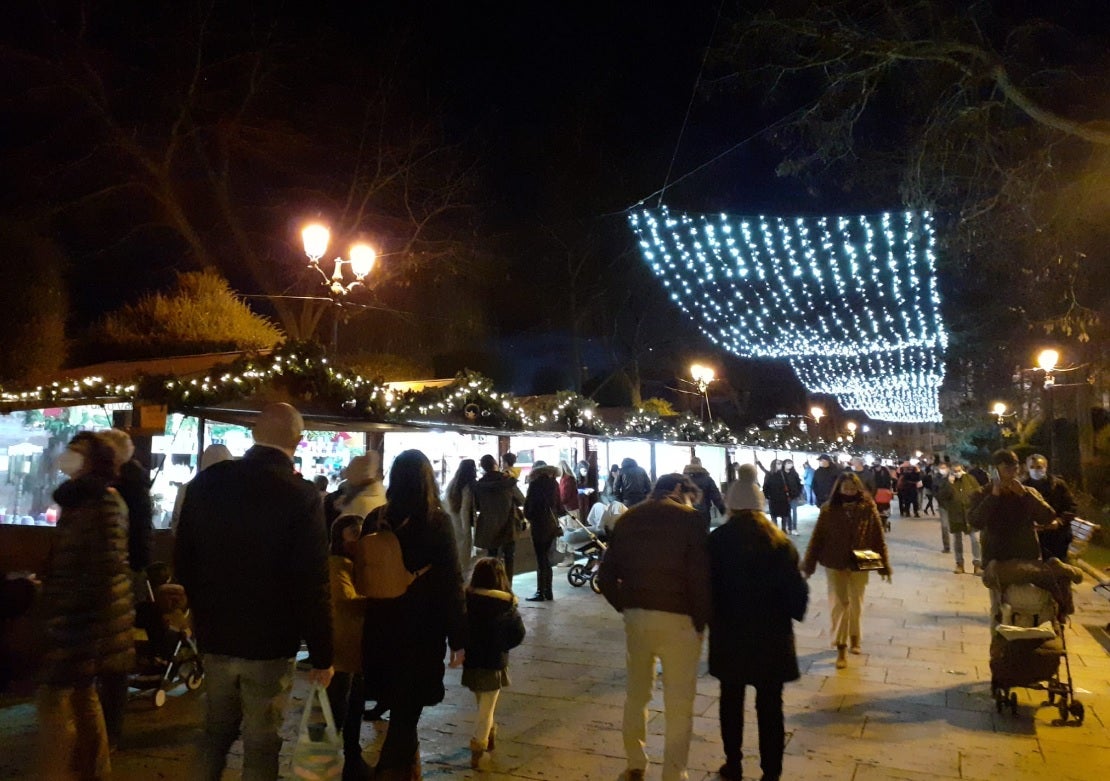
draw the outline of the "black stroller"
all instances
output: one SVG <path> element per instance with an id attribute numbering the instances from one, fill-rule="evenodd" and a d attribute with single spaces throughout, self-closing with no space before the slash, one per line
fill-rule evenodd
<path id="1" fill-rule="evenodd" d="M 1030 583 L 1018 583 L 999 590 L 992 589 L 993 615 L 990 654 L 991 688 L 999 714 L 1006 708 L 1016 715 L 1018 703 L 1017 694 L 1010 689 L 1017 687 L 1046 691 L 1047 705 L 1058 709 L 1059 719 L 1056 724 L 1065 724 L 1073 717 L 1078 725 L 1084 722 L 1085 708 L 1075 697 L 1066 642 L 1066 615 L 1051 593 Z"/>
<path id="2" fill-rule="evenodd" d="M 204 669 L 192 631 L 187 599 L 183 586 L 170 582 L 169 566 L 156 562 L 146 569 L 148 599 L 136 605 L 135 635 L 137 664 L 136 671 L 129 677 L 129 687 L 137 691 L 136 696 L 151 695 L 154 707 L 159 708 L 165 704 L 168 691 L 183 683 L 190 692 L 198 689 L 204 681 Z"/>
<path id="3" fill-rule="evenodd" d="M 603 538 L 592 529 L 574 518 L 579 527 L 588 533 L 589 537 L 588 541 L 575 549 L 575 561 L 568 570 L 567 577 L 570 584 L 575 587 L 580 587 L 588 583 L 595 594 L 600 594 L 600 586 L 596 579 L 607 545 Z"/>

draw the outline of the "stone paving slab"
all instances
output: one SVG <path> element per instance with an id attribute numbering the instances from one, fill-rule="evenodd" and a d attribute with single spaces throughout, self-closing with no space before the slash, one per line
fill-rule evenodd
<path id="1" fill-rule="evenodd" d="M 802 679 L 787 686 L 784 697 L 788 735 L 784 778 L 847 781 L 923 781 L 927 779 L 1092 781 L 1105 778 L 1110 764 L 1110 639 L 1103 630 L 1110 618 L 1110 602 L 1093 593 L 1090 580 L 1076 587 L 1077 613 L 1066 634 L 1075 684 L 1087 711 L 1084 725 L 1056 726 L 1057 709 L 1043 706 L 1044 692 L 1018 689 L 1019 713 L 998 713 L 989 688 L 987 593 L 976 577 L 952 574 L 952 557 L 940 552 L 936 518 L 896 519 L 888 541 L 895 570 L 893 585 L 872 577 L 865 605 L 863 651 L 845 670 L 836 670 L 829 635 L 826 583 L 820 571 L 812 580 L 808 619 L 795 627 Z M 624 696 L 624 638 L 620 617 L 587 588 L 572 588 L 557 568 L 554 604 L 521 603 L 529 638 L 512 654 L 512 687 L 505 690 L 498 708 L 499 744 L 478 772 L 470 769 L 467 744 L 474 713 L 473 696 L 459 685 L 459 671 L 449 671 L 446 702 L 425 712 L 421 732 L 425 779 L 540 780 L 617 779 L 624 767 L 620 726 Z M 128 714 L 124 746 L 112 757 L 117 781 L 185 780 L 201 715 L 201 695 L 176 692 L 163 709 L 154 710 L 146 699 L 134 701 Z M 11 697 L 0 700 L 0 780 L 29 780 L 36 722 L 32 702 Z M 723 758 L 717 731 L 717 682 L 706 675 L 704 658 L 698 685 L 690 760 L 690 781 L 710 781 Z M 647 779 L 658 781 L 665 721 L 660 690 L 650 705 L 647 749 L 653 761 Z M 744 778 L 760 778 L 753 702 L 748 697 Z M 284 730 L 283 770 L 289 778 L 288 756 L 305 690 L 299 679 Z M 363 737 L 369 761 L 374 761 L 386 724 L 364 724 Z M 803 550 L 816 513 L 805 507 L 796 544 Z M 522 596 L 534 590 L 534 574 L 518 577 L 515 588 Z M 226 779 L 237 778 L 241 759 L 235 746 Z"/>

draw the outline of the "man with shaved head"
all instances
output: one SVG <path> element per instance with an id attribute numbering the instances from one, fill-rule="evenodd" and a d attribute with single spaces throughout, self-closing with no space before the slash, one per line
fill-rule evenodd
<path id="1" fill-rule="evenodd" d="M 193 779 L 219 781 L 232 743 L 243 734 L 243 781 L 272 781 L 278 777 L 278 757 L 282 742 L 279 732 L 292 683 L 295 657 L 303 639 L 309 648 L 310 681 L 326 686 L 332 677 L 332 639 L 326 539 L 321 495 L 314 485 L 295 474 L 292 459 L 303 432 L 303 420 L 295 407 L 276 402 L 263 408 L 253 428 L 254 444 L 241 459 L 219 462 L 200 473 L 191 483 L 182 507 L 175 547 L 176 577 L 186 589 L 206 670 L 207 710 L 199 761 L 193 767 Z"/>

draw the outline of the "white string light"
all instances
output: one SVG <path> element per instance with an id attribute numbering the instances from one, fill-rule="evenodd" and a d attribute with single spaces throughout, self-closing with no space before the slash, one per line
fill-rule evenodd
<path id="1" fill-rule="evenodd" d="M 786 358 L 810 392 L 834 395 L 845 409 L 860 410 L 875 419 L 904 422 L 940 421 L 938 393 L 944 375 L 943 354 L 947 344 L 935 274 L 935 236 L 930 212 L 887 213 L 877 217 L 745 218 L 728 215 L 672 214 L 666 207 L 631 212 L 629 219 L 645 260 L 674 301 L 716 345 L 743 357 Z"/>

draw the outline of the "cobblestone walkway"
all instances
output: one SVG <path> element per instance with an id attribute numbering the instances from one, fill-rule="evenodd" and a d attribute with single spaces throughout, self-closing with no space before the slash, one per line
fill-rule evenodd
<path id="1" fill-rule="evenodd" d="M 989 691 L 987 593 L 976 577 L 952 574 L 952 557 L 941 553 L 937 518 L 896 519 L 889 540 L 895 571 L 891 586 L 874 577 L 867 591 L 862 656 L 851 656 L 849 669 L 836 671 L 828 634 L 825 583 L 820 571 L 813 579 L 808 620 L 796 627 L 802 679 L 786 687 L 785 701 L 787 736 L 785 779 L 856 781 L 914 781 L 936 779 L 1092 781 L 1105 778 L 1110 767 L 1110 640 L 1103 629 L 1110 620 L 1110 603 L 1093 594 L 1090 580 L 1077 587 L 1077 611 L 1067 635 L 1074 681 L 1087 713 L 1083 726 L 1055 726 L 1056 708 L 1042 707 L 1043 692 L 1020 690 L 1018 715 L 998 714 Z M 425 779 L 617 779 L 624 767 L 620 730 L 624 679 L 622 626 L 618 615 L 587 587 L 571 588 L 562 568 L 556 571 L 555 603 L 521 604 L 529 636 L 511 659 L 513 686 L 504 692 L 498 709 L 499 745 L 482 772 L 470 771 L 467 744 L 473 713 L 473 696 L 458 685 L 459 671 L 448 672 L 448 697 L 442 705 L 426 711 L 421 727 Z M 184 780 L 200 712 L 200 694 L 180 694 L 158 711 L 141 699 L 129 710 L 124 748 L 112 757 L 117 781 Z M 30 700 L 0 700 L 0 779 L 28 779 L 36 723 Z M 703 674 L 699 681 L 690 771 L 692 781 L 712 780 L 722 760 L 716 721 L 717 681 Z M 659 779 L 663 721 L 661 693 L 657 693 L 649 726 L 650 779 Z M 745 778 L 759 779 L 754 713 L 747 713 Z M 381 740 L 377 725 L 366 724 L 363 735 L 371 761 Z M 304 690 L 300 682 L 285 733 L 291 740 Z M 533 592 L 534 575 L 520 575 L 514 587 L 522 596 Z M 815 512 L 808 508 L 797 543 L 803 549 Z"/>

